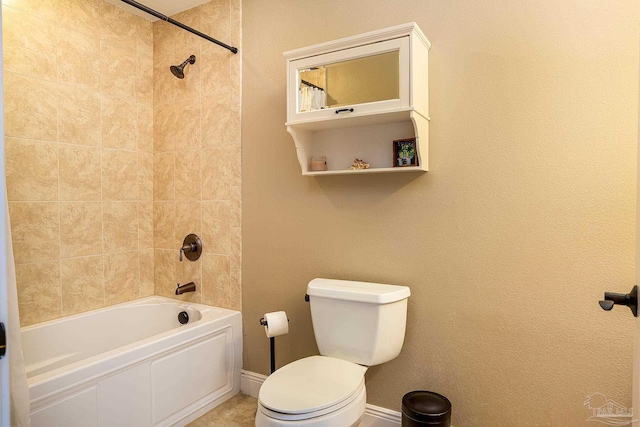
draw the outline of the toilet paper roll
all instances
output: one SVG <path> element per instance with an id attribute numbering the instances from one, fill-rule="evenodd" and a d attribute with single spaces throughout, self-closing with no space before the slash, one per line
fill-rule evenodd
<path id="1" fill-rule="evenodd" d="M 289 333 L 288 332 L 288 319 L 286 314 L 283 310 L 278 312 L 267 313 L 263 316 L 267 324 L 264 326 L 266 335 L 269 338 Z"/>

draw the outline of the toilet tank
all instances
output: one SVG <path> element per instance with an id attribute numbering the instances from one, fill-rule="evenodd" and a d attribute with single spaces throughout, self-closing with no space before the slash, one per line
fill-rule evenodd
<path id="1" fill-rule="evenodd" d="M 307 292 L 309 299 L 315 337 L 321 355 L 338 358 L 367 366 L 377 365 L 393 359 L 399 355 L 404 341 L 406 323 L 407 301 L 411 291 L 408 287 L 374 283 L 316 278 L 309 282 Z"/>

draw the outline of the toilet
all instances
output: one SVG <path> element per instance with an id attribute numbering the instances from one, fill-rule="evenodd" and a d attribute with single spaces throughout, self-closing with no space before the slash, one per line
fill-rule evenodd
<path id="1" fill-rule="evenodd" d="M 303 426 L 308 427 L 348 427 L 357 426 L 363 418 L 366 402 L 365 373 L 368 367 L 380 364 L 393 359 L 399 355 L 404 341 L 406 323 L 407 301 L 411 291 L 408 287 L 373 283 L 316 278 L 309 282 L 307 289 L 314 332 L 320 355 L 300 359 L 282 367 L 268 377 L 260 388 L 255 427 Z"/>

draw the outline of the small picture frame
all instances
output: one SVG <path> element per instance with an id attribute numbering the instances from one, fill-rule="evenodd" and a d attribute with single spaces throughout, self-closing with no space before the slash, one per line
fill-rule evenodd
<path id="1" fill-rule="evenodd" d="M 418 166 L 418 160 L 416 146 L 416 138 L 410 138 L 406 139 L 393 140 L 393 163 L 394 167 Z"/>

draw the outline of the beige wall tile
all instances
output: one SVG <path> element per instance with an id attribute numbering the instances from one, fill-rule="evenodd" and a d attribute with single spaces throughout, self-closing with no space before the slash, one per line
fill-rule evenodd
<path id="1" fill-rule="evenodd" d="M 103 265 L 103 261 L 102 256 L 87 257 L 61 260 L 61 264 L 62 311 L 64 316 L 87 311 L 104 306 Z"/>
<path id="2" fill-rule="evenodd" d="M 153 58 L 153 23 L 143 18 L 141 18 L 136 21 L 136 51 L 139 56 L 143 56 Z"/>
<path id="3" fill-rule="evenodd" d="M 229 296 L 229 309 L 235 310 L 242 311 L 242 270 L 238 268 L 231 268 L 229 276 L 229 285 L 230 289 Z"/>
<path id="4" fill-rule="evenodd" d="M 2 4 L 21 11 L 26 12 L 30 15 L 34 15 L 51 21 L 54 21 L 56 17 L 55 12 L 55 7 L 54 7 L 56 0 L 2 0 Z"/>
<path id="5" fill-rule="evenodd" d="M 202 177 L 202 200 L 230 200 L 231 196 L 231 186 L 233 170 L 232 163 L 236 157 L 240 157 L 240 150 L 233 148 L 210 148 L 202 151 L 201 163 Z"/>
<path id="6" fill-rule="evenodd" d="M 135 46 L 133 49 L 125 48 L 112 44 L 102 39 L 100 45 L 100 60 L 101 86 L 101 93 L 114 98 L 125 100 L 136 100 L 136 78 L 137 60 Z M 135 37 L 132 37 L 133 42 L 135 45 Z"/>
<path id="7" fill-rule="evenodd" d="M 20 326 L 24 327 L 33 324 L 57 318 L 62 315 L 62 307 L 59 262 L 53 262 L 18 265 L 16 267 L 16 277 L 20 318 Z"/>
<path id="8" fill-rule="evenodd" d="M 237 103 L 237 110 L 241 112 L 242 89 L 241 84 L 242 64 L 242 60 L 241 55 L 237 55 L 237 56 L 231 59 L 230 66 L 230 86 L 232 97 L 232 102 Z M 240 134 L 238 136 L 240 139 Z"/>
<path id="9" fill-rule="evenodd" d="M 147 249 L 155 247 L 154 246 L 153 211 L 153 202 L 149 201 L 150 202 L 138 202 L 138 250 Z"/>
<path id="10" fill-rule="evenodd" d="M 196 46 L 199 46 L 203 39 L 187 31 L 178 31 L 173 40 L 175 50 L 179 51 Z M 173 18 L 179 22 L 196 29 L 202 28 L 201 21 L 201 14 L 199 8 L 194 8 L 188 9 L 173 16 Z"/>
<path id="11" fill-rule="evenodd" d="M 58 80 L 59 83 L 67 84 L 96 92 L 100 91 L 100 41 L 98 35 L 88 35 L 78 31 L 63 27 L 58 27 L 58 34 L 57 50 Z"/>
<path id="12" fill-rule="evenodd" d="M 154 134 L 153 139 L 155 152 L 160 152 L 175 151 L 175 140 L 166 134 L 167 131 L 176 125 L 173 119 L 173 106 L 170 104 L 159 106 L 154 102 L 154 125 L 153 130 Z M 158 78 L 154 77 L 154 81 Z"/>
<path id="13" fill-rule="evenodd" d="M 242 253 L 242 237 L 240 228 L 231 228 L 230 237 L 230 254 L 233 256 L 240 256 Z"/>
<path id="14" fill-rule="evenodd" d="M 100 17 L 99 21 L 101 40 L 106 41 L 112 44 L 135 52 L 137 48 L 137 25 L 138 17 L 104 0 L 101 4 Z"/>
<path id="15" fill-rule="evenodd" d="M 176 276 L 176 262 L 178 255 L 178 250 L 168 250 L 156 249 L 154 253 L 154 272 L 155 294 L 168 297 L 175 297 L 175 290 L 177 281 Z"/>
<path id="16" fill-rule="evenodd" d="M 230 39 L 233 46 L 239 47 L 242 43 L 242 0 L 230 0 L 230 33 L 231 31 Z"/>
<path id="17" fill-rule="evenodd" d="M 102 178 L 103 200 L 137 200 L 137 184 L 138 178 L 137 171 L 138 153 L 133 151 L 113 150 L 102 150 Z"/>
<path id="18" fill-rule="evenodd" d="M 153 295 L 155 290 L 154 287 L 154 248 L 139 251 L 140 275 L 139 296 L 144 297 Z"/>
<path id="19" fill-rule="evenodd" d="M 57 85 L 51 82 L 18 75 L 11 72 L 5 72 L 4 80 L 5 117 L 12 118 L 5 121 L 5 136 L 11 136 L 53 141 L 57 140 Z"/>
<path id="20" fill-rule="evenodd" d="M 58 200 L 58 151 L 57 144 L 23 139 L 6 138 L 5 142 L 7 193 L 9 201 L 37 201 Z"/>
<path id="21" fill-rule="evenodd" d="M 57 202 L 9 202 L 14 257 L 16 264 L 36 263 L 56 260 L 60 258 L 59 231 L 59 207 Z"/>
<path id="22" fill-rule="evenodd" d="M 176 154 L 175 190 L 175 200 L 201 200 L 201 179 L 200 156 L 200 150 L 194 150 L 192 151 L 183 151 Z"/>
<path id="23" fill-rule="evenodd" d="M 58 141 L 82 145 L 100 146 L 101 142 L 100 124 L 101 120 L 101 105 L 99 93 L 84 89 L 85 88 L 59 85 L 58 121 L 59 125 Z"/>
<path id="24" fill-rule="evenodd" d="M 203 274 L 202 303 L 224 308 L 229 308 L 231 304 L 230 271 L 230 261 L 229 256 L 209 254 L 203 257 Z"/>
<path id="25" fill-rule="evenodd" d="M 151 153 L 138 152 L 138 168 L 137 172 L 138 186 L 138 200 L 145 200 L 152 201 L 153 199 L 154 178 L 153 163 L 154 155 Z"/>
<path id="26" fill-rule="evenodd" d="M 179 64 L 187 58 L 177 59 L 177 55 L 172 53 L 161 56 L 154 56 L 153 85 L 154 103 L 154 108 L 157 108 L 166 104 L 170 104 L 173 97 L 177 90 L 178 80 L 170 71 L 170 66 Z"/>
<path id="27" fill-rule="evenodd" d="M 230 197 L 231 207 L 231 219 L 230 223 L 231 227 L 241 227 L 242 219 L 242 209 L 241 190 L 241 186 L 231 186 L 230 191 L 231 199 Z"/>
<path id="28" fill-rule="evenodd" d="M 229 0 L 216 0 L 205 3 L 197 8 L 201 15 L 202 32 L 222 41 L 228 44 L 231 36 L 230 19 L 230 4 Z"/>
<path id="29" fill-rule="evenodd" d="M 60 232 L 61 258 L 69 258 L 102 254 L 102 204 L 99 202 L 60 202 Z"/>
<path id="30" fill-rule="evenodd" d="M 43 19 L 32 12 L 27 12 L 11 7 L 7 7 L 5 3 L 2 8 L 2 28 L 3 42 L 17 49 L 34 51 L 46 55 L 53 53 L 55 54 L 56 46 L 56 29 L 55 22 L 51 20 Z"/>
<path id="31" fill-rule="evenodd" d="M 231 186 L 241 186 L 242 180 L 241 155 L 241 151 L 240 147 L 234 148 L 230 148 L 231 153 L 229 154 L 230 158 L 230 166 L 231 170 L 230 181 L 229 181 Z"/>
<path id="32" fill-rule="evenodd" d="M 202 202 L 202 228 L 203 252 L 214 254 L 219 254 L 230 255 L 232 247 L 231 234 L 231 203 L 227 201 Z"/>
<path id="33" fill-rule="evenodd" d="M 103 252 L 107 254 L 111 253 L 135 250 L 138 248 L 137 204 L 136 202 L 105 202 L 103 205 L 103 230 L 104 248 Z"/>
<path id="34" fill-rule="evenodd" d="M 61 144 L 59 148 L 60 186 L 60 200 L 73 200 L 88 201 L 101 199 L 101 148 L 86 147 Z"/>
<path id="35" fill-rule="evenodd" d="M 153 102 L 153 58 L 139 55 L 137 59 L 136 68 L 136 80 L 135 84 L 136 88 L 136 101 L 139 103 L 152 106 Z"/>
<path id="36" fill-rule="evenodd" d="M 185 34 L 170 35 L 171 29 L 162 23 L 155 23 L 154 31 L 154 151 L 175 153 L 175 199 L 181 202 L 171 204 L 158 202 L 154 204 L 154 220 L 164 222 L 165 226 L 155 223 L 155 247 L 173 249 L 176 241 L 178 246 L 186 234 L 193 232 L 202 235 L 205 251 L 229 254 L 234 247 L 232 237 L 239 234 L 241 208 L 240 185 L 236 177 L 238 168 L 232 164 L 235 155 L 240 162 L 239 91 L 229 91 L 231 76 L 230 60 L 233 54 Z M 209 285 L 209 301 L 217 305 L 239 307 L 241 303 L 240 276 L 239 271 L 234 271 L 235 286 L 232 299 L 230 279 L 229 257 L 216 258 L 208 252 L 196 263 L 177 263 L 176 278 L 184 283 L 201 274 L 205 282 L 201 286 L 203 295 Z M 218 38 L 228 43 L 230 35 L 230 5 L 228 0 L 217 0 L 179 14 L 176 18 L 202 28 L 215 29 Z M 187 67 L 185 80 L 175 79 L 167 70 L 170 65 L 177 65 L 191 54 L 196 55 L 196 63 Z M 154 177 L 155 201 L 168 193 L 155 188 L 158 183 L 166 184 L 166 168 L 159 168 Z M 199 271 L 198 262 L 211 273 L 223 271 L 216 279 L 208 279 Z M 173 289 L 156 284 L 156 291 L 171 296 Z M 232 182 L 237 182 L 233 192 L 235 214 L 231 214 Z M 233 235 L 231 228 L 232 220 L 239 230 Z M 171 226 L 174 230 L 173 240 L 167 238 Z M 200 97 L 204 91 L 208 91 L 208 97 Z M 217 200 L 200 204 L 199 200 Z M 239 147 L 231 151 L 230 144 Z M 231 105 L 232 93 L 235 105 Z M 203 145 L 211 149 L 202 150 Z"/>
<path id="37" fill-rule="evenodd" d="M 69 28 L 73 28 L 86 34 L 98 37 L 100 36 L 100 26 L 95 24 L 99 22 L 100 14 L 100 8 L 102 0 L 85 0 L 81 1 L 73 0 L 55 0 L 55 9 L 58 23 Z"/>
<path id="38" fill-rule="evenodd" d="M 5 45 L 3 48 L 3 63 L 5 71 L 11 71 L 23 75 L 56 82 L 57 66 L 55 53 L 44 54 L 36 51 L 16 48 L 10 45 Z"/>
<path id="39" fill-rule="evenodd" d="M 5 70 L 14 72 L 51 81 L 56 81 L 56 53 L 55 49 L 56 31 L 54 23 L 16 10 L 8 7 L 3 6 L 2 10 L 3 34 L 3 61 Z"/>
<path id="40" fill-rule="evenodd" d="M 153 116 L 153 107 L 141 104 L 138 104 L 137 109 L 137 142 L 139 151 L 152 152 L 154 151 L 153 140 L 153 125 L 154 121 Z"/>
<path id="41" fill-rule="evenodd" d="M 111 305 L 126 302 L 138 298 L 140 277 L 139 270 L 139 258 L 138 251 L 124 252 L 106 255 L 104 257 L 104 276 L 105 298 L 105 305 Z"/>
<path id="42" fill-rule="evenodd" d="M 212 96 L 203 97 L 202 102 L 202 123 L 206 123 L 202 133 L 203 138 L 202 142 L 204 147 L 236 147 L 238 158 L 240 157 L 240 113 L 238 104 L 233 102 L 230 91 L 227 88 L 223 90 L 216 90 Z"/>
<path id="43" fill-rule="evenodd" d="M 112 148 L 132 150 L 137 150 L 137 137 L 138 133 L 137 126 L 137 119 L 138 109 L 136 103 L 103 96 L 101 104 L 102 128 L 102 144 L 103 148 Z"/>
<path id="44" fill-rule="evenodd" d="M 194 234 L 199 235 L 202 239 L 201 216 L 202 212 L 201 201 L 190 201 L 186 202 L 177 203 L 176 208 L 176 221 L 175 219 L 176 237 L 179 242 L 179 247 L 180 247 L 185 237 L 190 234 Z"/>
<path id="45" fill-rule="evenodd" d="M 202 75 L 202 87 L 203 95 L 218 91 L 220 96 L 224 96 L 226 91 L 227 97 L 230 90 L 231 68 L 231 60 L 237 58 L 233 53 L 214 44 L 202 45 L 201 52 L 201 62 L 200 66 Z M 227 98 L 225 105 L 226 108 L 218 112 L 223 112 L 230 107 L 230 103 Z"/>
<path id="46" fill-rule="evenodd" d="M 36 312 L 23 315 L 23 322 L 34 323 L 154 293 L 153 122 L 153 24 L 101 0 L 3 0 L 3 38 L 5 78 L 7 173 L 16 260 L 24 278 L 48 273 L 43 266 L 56 266 L 57 303 L 51 301 L 52 295 L 32 284 L 46 279 L 23 281 L 22 305 L 41 306 Z M 188 83 L 170 82 L 181 97 L 199 90 L 199 74 Z M 102 263 L 109 278 L 127 275 L 127 280 L 110 280 L 105 298 Z M 87 276 L 82 270 L 99 271 L 99 279 L 84 286 Z M 166 241 L 171 240 L 171 249 L 177 254 L 174 226 L 172 222 Z M 172 47 L 179 29 L 171 29 L 168 41 Z M 131 250 L 131 265 L 118 253 Z M 26 266 L 43 267 L 30 273 Z M 128 281 L 132 275 L 137 275 L 133 287 Z"/>
<path id="47" fill-rule="evenodd" d="M 154 160 L 153 164 L 154 170 L 153 178 L 154 182 L 153 188 L 154 200 L 175 200 L 175 153 L 158 153 L 154 155 Z"/>
<path id="48" fill-rule="evenodd" d="M 175 232 L 176 208 L 176 202 L 154 202 L 154 214 L 153 218 L 154 234 L 154 244 L 155 248 L 178 250 L 182 240 L 178 241 Z"/>
<path id="49" fill-rule="evenodd" d="M 155 21 L 153 24 L 153 49 L 154 59 L 173 54 L 174 52 L 174 41 L 177 33 L 181 30 L 171 24 L 161 21 Z"/>

